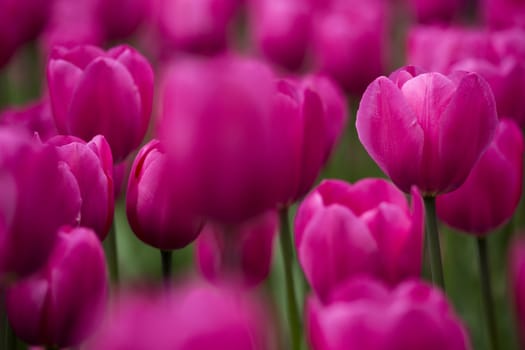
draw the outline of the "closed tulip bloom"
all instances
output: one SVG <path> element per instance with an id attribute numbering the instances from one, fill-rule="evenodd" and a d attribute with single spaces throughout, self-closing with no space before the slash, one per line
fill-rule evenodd
<path id="1" fill-rule="evenodd" d="M 278 218 L 276 212 L 272 211 L 236 227 L 227 230 L 216 225 L 209 224 L 205 226 L 196 243 L 196 259 L 201 272 L 209 281 L 236 280 L 247 286 L 255 286 L 263 282 L 269 274 L 273 255 L 274 240 L 278 231 Z"/>
<path id="2" fill-rule="evenodd" d="M 386 1 L 338 1 L 336 6 L 325 12 L 320 12 L 315 21 L 313 39 L 313 55 L 316 67 L 322 72 L 328 75 L 340 84 L 344 89 L 353 94 L 361 94 L 369 83 L 376 77 L 384 72 L 387 52 L 386 39 L 387 17 Z"/>
<path id="3" fill-rule="evenodd" d="M 253 22 L 256 44 L 259 50 L 265 57 L 278 64 L 288 69 L 293 70 L 299 69 L 302 65 L 309 48 L 311 39 L 312 23 L 312 17 L 309 7 L 305 2 L 294 0 L 261 0 L 253 2 L 250 11 Z"/>
<path id="4" fill-rule="evenodd" d="M 475 73 L 457 72 L 447 76 L 434 72 L 418 74 L 402 83 L 397 83 L 386 77 L 380 77 L 370 84 L 363 96 L 357 113 L 356 126 L 360 141 L 371 157 L 402 191 L 408 193 L 412 185 L 416 185 L 424 196 L 433 195 L 449 192 L 460 186 L 466 179 L 472 168 L 491 141 L 497 125 L 497 116 L 494 97 L 486 81 Z"/>
<path id="5" fill-rule="evenodd" d="M 308 281 L 321 300 L 326 300 L 331 292 L 346 281 L 360 275 L 373 275 L 391 285 L 395 285 L 405 279 L 419 276 L 421 270 L 423 243 L 423 203 L 417 191 L 413 190 L 413 208 L 411 212 L 403 193 L 392 184 L 383 179 L 364 179 L 352 185 L 338 180 L 325 180 L 311 193 L 305 199 L 299 207 L 295 221 L 295 243 L 299 261 Z"/>
<path id="6" fill-rule="evenodd" d="M 51 146 L 42 144 L 18 129 L 0 127 L 0 179 L 3 199 L 1 208 L 0 221 L 3 221 L 4 231 L 0 241 L 0 283 L 13 279 L 24 277 L 36 271 L 47 260 L 55 241 L 58 228 L 65 224 L 75 225 L 79 222 L 81 200 L 79 187 L 74 177 L 66 165 L 61 162 L 55 149 Z"/>
<path id="7" fill-rule="evenodd" d="M 518 333 L 521 338 L 522 346 L 525 346 L 525 241 L 521 240 L 516 240 L 513 244 L 510 251 L 509 266 L 509 275 L 511 288 L 510 292 L 514 302 L 515 310 L 515 314 L 517 318 L 518 325 Z"/>
<path id="8" fill-rule="evenodd" d="M 518 126 L 511 120 L 501 119 L 495 137 L 490 145 L 473 168 L 465 183 L 454 191 L 437 197 L 437 216 L 448 225 L 465 232 L 480 235 L 484 235 L 507 222 L 512 216 L 517 207 L 521 197 L 522 189 L 524 145 L 523 137 Z"/>
<path id="9" fill-rule="evenodd" d="M 56 147 L 60 159 L 66 163 L 78 183 L 82 199 L 80 222 L 80 226 L 93 229 L 101 240 L 104 240 L 108 233 L 113 220 L 114 210 L 113 165 L 111 150 L 107 142 L 104 137 L 99 135 L 94 137 L 91 141 L 87 142 L 72 136 L 67 136 L 59 135 L 50 139 L 48 143 Z"/>
<path id="10" fill-rule="evenodd" d="M 9 108 L 0 112 L 0 124 L 23 128 L 31 133 L 38 133 L 39 137 L 43 142 L 58 134 L 52 114 L 50 105 L 47 100 L 42 100 L 20 108 Z"/>
<path id="11" fill-rule="evenodd" d="M 105 52 L 94 46 L 78 46 L 72 49 L 59 47 L 54 50 L 48 63 L 47 72 L 50 100 L 59 133 L 74 135 L 87 141 L 99 134 L 103 135 L 110 144 L 115 162 L 122 160 L 141 143 L 149 123 L 152 106 L 153 84 L 153 71 L 147 60 L 131 47 L 119 46 Z"/>
<path id="12" fill-rule="evenodd" d="M 418 22 L 425 23 L 432 23 L 449 22 L 457 17 L 465 4 L 465 0 L 408 0 L 408 4 L 414 16 Z"/>
<path id="13" fill-rule="evenodd" d="M 11 286 L 6 292 L 6 305 L 9 321 L 18 337 L 27 343 L 33 345 L 56 346 L 61 348 L 65 347 L 76 346 L 91 334 L 100 321 L 106 303 L 108 291 L 108 280 L 103 249 L 99 239 L 93 231 L 85 228 L 74 228 L 64 227 L 59 230 L 57 242 L 47 264 L 35 274 Z"/>
<path id="14" fill-rule="evenodd" d="M 307 333 L 312 350 L 332 350 L 355 349 L 380 350 L 418 350 L 422 349 L 435 350 L 467 350 L 471 348 L 465 326 L 457 316 L 444 295 L 438 290 L 422 282 L 413 281 L 405 282 L 390 292 L 377 281 L 358 279 L 350 282 L 337 291 L 330 303 L 322 304 L 314 297 L 310 297 L 307 304 Z"/>
<path id="15" fill-rule="evenodd" d="M 157 140 L 152 140 L 141 149 L 134 160 L 129 177 L 126 198 L 126 212 L 131 227 L 136 236 L 145 243 L 159 249 L 168 250 L 179 249 L 187 245 L 196 239 L 202 227 L 202 221 L 191 216 L 186 208 L 186 204 L 176 193 L 176 187 L 171 187 L 169 178 L 165 175 L 166 169 L 166 156 L 164 146 Z"/>
<path id="16" fill-rule="evenodd" d="M 277 114 L 275 75 L 262 63 L 233 56 L 224 56 L 207 61 L 201 60 L 183 61 L 175 64 L 167 71 L 161 98 L 162 117 L 158 129 L 161 140 L 165 145 L 168 158 L 170 184 L 178 188 L 177 192 L 185 206 L 199 216 L 224 223 L 235 224 L 256 216 L 275 207 L 290 196 L 289 179 L 300 174 L 296 167 L 296 157 L 302 144 L 304 126 L 297 111 L 295 101 L 291 101 L 285 114 Z M 318 94 L 311 91 L 306 93 L 313 121 L 321 120 L 316 111 L 323 111 Z M 324 148 L 313 150 L 324 155 Z M 312 130 L 320 124 L 311 123 Z M 312 144 L 317 144 L 318 140 L 312 140 Z"/>
<path id="17" fill-rule="evenodd" d="M 263 303 L 252 295 L 228 286 L 214 286 L 199 282 L 183 283 L 179 288 L 170 290 L 168 294 L 143 296 L 137 295 L 123 296 L 111 310 L 106 324 L 87 346 L 88 350 L 103 349 L 107 350 L 130 349 L 142 350 L 151 349 L 206 350 L 215 348 L 237 350 L 270 350 L 275 348 L 271 338 L 273 334 L 269 317 L 265 311 Z"/>

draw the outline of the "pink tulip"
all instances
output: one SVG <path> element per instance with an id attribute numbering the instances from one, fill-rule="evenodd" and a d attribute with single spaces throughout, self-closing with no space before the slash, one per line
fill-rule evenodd
<path id="1" fill-rule="evenodd" d="M 65 227 L 59 230 L 57 242 L 47 264 L 35 274 L 11 286 L 6 292 L 6 304 L 9 321 L 18 337 L 27 343 L 33 345 L 40 345 L 66 347 L 77 345 L 90 335 L 98 324 L 105 306 L 108 289 L 107 275 L 103 250 L 100 241 L 93 231 L 83 228 L 71 228 Z"/>
<path id="2" fill-rule="evenodd" d="M 86 345 L 88 350 L 102 349 L 106 350 L 129 349 L 166 349 L 189 350 L 225 349 L 236 350 L 271 350 L 275 348 L 270 338 L 272 334 L 268 316 L 259 300 L 248 294 L 230 287 L 213 286 L 200 282 L 184 283 L 179 289 L 172 289 L 166 295 L 150 296 L 130 295 L 122 297 L 111 311 L 107 321 L 96 336 Z"/>
<path id="3" fill-rule="evenodd" d="M 386 45 L 387 41 L 386 33 L 388 24 L 386 2 L 379 0 L 375 1 L 336 1 L 334 6 L 328 10 L 318 13 L 315 20 L 313 39 L 313 55 L 316 67 L 322 72 L 328 75 L 336 81 L 346 90 L 353 94 L 361 94 L 369 83 L 376 77 L 385 71 L 385 66 L 387 49 Z"/>
<path id="4" fill-rule="evenodd" d="M 441 22 L 449 22 L 458 16 L 465 4 L 465 0 L 407 0 L 408 4 L 417 21 L 422 23 Z"/>
<path id="5" fill-rule="evenodd" d="M 238 280 L 246 286 L 254 286 L 263 282 L 267 277 L 270 271 L 273 253 L 274 240 L 278 231 L 278 218 L 276 212 L 272 211 L 236 227 L 227 229 L 211 224 L 205 226 L 196 243 L 196 259 L 201 272 L 209 281 L 219 281 L 230 279 Z"/>
<path id="6" fill-rule="evenodd" d="M 94 46 L 79 46 L 72 49 L 60 47 L 54 50 L 48 63 L 47 72 L 50 99 L 57 127 L 60 133 L 77 136 L 87 141 L 99 134 L 103 135 L 110 144 L 115 162 L 122 160 L 131 152 L 140 145 L 147 129 L 152 108 L 153 82 L 153 71 L 147 60 L 131 47 L 119 46 L 105 52 Z"/>
<path id="7" fill-rule="evenodd" d="M 418 350 L 422 349 L 433 350 L 469 350 L 470 346 L 465 326 L 458 318 L 444 295 L 438 290 L 424 283 L 415 281 L 405 282 L 392 291 L 389 291 L 376 281 L 358 279 L 350 282 L 339 289 L 329 304 L 322 304 L 314 297 L 310 297 L 307 304 L 307 334 L 312 350 L 331 350 L 354 349 L 381 350 Z"/>
<path id="8" fill-rule="evenodd" d="M 295 243 L 299 261 L 307 279 L 315 292 L 322 300 L 326 300 L 332 291 L 346 281 L 359 275 L 370 275 L 378 277 L 390 285 L 394 285 L 407 278 L 419 276 L 421 270 L 423 243 L 423 203 L 417 191 L 413 191 L 413 208 L 411 212 L 402 192 L 386 180 L 378 179 L 364 179 L 352 185 L 339 180 L 325 180 L 311 193 L 307 196 L 299 208 L 295 221 Z"/>
<path id="9" fill-rule="evenodd" d="M 510 120 L 502 119 L 499 123 L 494 139 L 473 168 L 465 183 L 454 191 L 438 197 L 436 202 L 438 217 L 448 225 L 460 230 L 477 235 L 484 235 L 502 225 L 511 218 L 519 203 L 522 191 L 524 144 L 523 137 L 518 126 Z"/>
<path id="10" fill-rule="evenodd" d="M 170 185 L 170 179 L 165 175 L 166 169 L 166 156 L 164 148 L 158 140 L 152 140 L 141 149 L 133 162 L 128 183 L 126 201 L 126 212 L 131 227 L 136 236 L 145 243 L 159 249 L 168 250 L 179 249 L 189 244 L 196 239 L 202 227 L 202 221 L 191 216 L 186 209 L 186 203 L 172 190 L 178 187 Z"/>
<path id="11" fill-rule="evenodd" d="M 61 163 L 54 148 L 31 139 L 30 136 L 17 129 L 0 127 L 0 186 L 2 190 L 0 209 L 0 224 L 3 228 L 0 238 L 0 283 L 26 276 L 34 272 L 45 263 L 53 247 L 59 227 L 65 224 L 75 225 L 79 221 L 81 200 L 79 188 L 76 180 L 65 164 Z"/>
<path id="12" fill-rule="evenodd" d="M 50 105 L 47 99 L 27 105 L 21 108 L 9 108 L 0 112 L 0 124 L 20 127 L 32 133 L 38 133 L 39 137 L 43 142 L 58 134 L 51 111 Z"/>
<path id="13" fill-rule="evenodd" d="M 250 9 L 251 16 L 256 45 L 261 53 L 270 60 L 290 70 L 296 70 L 301 67 L 308 51 L 311 39 L 312 25 L 312 18 L 309 7 L 305 2 L 296 0 L 261 0 L 254 1 Z"/>
<path id="14" fill-rule="evenodd" d="M 493 28 L 503 28 L 518 27 L 525 28 L 525 2 L 518 0 L 482 0 L 480 3 L 481 11 L 487 24 Z"/>
<path id="15" fill-rule="evenodd" d="M 356 127 L 360 141 L 373 159 L 401 190 L 408 193 L 412 185 L 416 185 L 425 196 L 446 193 L 458 188 L 466 179 L 472 168 L 491 141 L 497 125 L 497 114 L 493 95 L 486 81 L 475 73 L 459 72 L 446 76 L 436 72 L 417 74 L 410 79 L 396 82 L 399 72 L 393 75 L 394 81 L 382 75 L 369 85 L 361 100 L 356 120 Z M 411 73 L 404 67 L 406 74 Z"/>
<path id="16" fill-rule="evenodd" d="M 515 313 L 518 323 L 518 333 L 520 336 L 522 346 L 525 346 L 525 241 L 522 239 L 514 242 L 510 252 L 509 266 L 510 271 L 509 276 L 511 284 L 511 293 L 515 307 Z"/>
<path id="17" fill-rule="evenodd" d="M 87 143 L 82 140 L 72 136 L 64 136 L 60 135 L 52 138 L 47 143 L 55 146 L 61 160 L 65 162 L 77 181 L 79 186 L 82 200 L 80 220 L 80 225 L 94 230 L 97 234 L 100 240 L 104 240 L 108 233 L 113 221 L 114 209 L 113 170 L 113 164 L 111 150 L 107 142 L 103 136 L 95 136 L 92 140 Z"/>
<path id="18" fill-rule="evenodd" d="M 286 114 L 276 115 L 275 98 L 276 94 L 274 74 L 262 63 L 233 56 L 224 56 L 206 61 L 202 60 L 182 61 L 173 65 L 166 74 L 161 95 L 161 120 L 158 126 L 159 135 L 166 148 L 169 166 L 169 179 L 172 186 L 179 187 L 176 191 L 183 204 L 196 215 L 225 223 L 236 224 L 274 208 L 288 196 L 291 190 L 288 186 L 291 177 L 300 175 L 291 161 L 298 151 L 301 144 L 296 141 L 302 139 L 304 125 L 298 120 L 295 101 L 291 101 Z M 323 109 L 317 93 L 309 92 L 308 97 L 313 107 L 312 113 Z M 312 129 L 320 124 L 310 124 Z M 324 154 L 324 149 L 314 150 Z"/>

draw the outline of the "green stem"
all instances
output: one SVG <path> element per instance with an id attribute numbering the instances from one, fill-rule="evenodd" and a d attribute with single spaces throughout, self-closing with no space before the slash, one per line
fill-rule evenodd
<path id="1" fill-rule="evenodd" d="M 486 238 L 482 237 L 477 237 L 477 244 L 480 268 L 480 273 L 482 297 L 486 316 L 486 320 L 488 328 L 489 339 L 492 350 L 498 350 L 498 341 L 496 320 L 494 311 L 493 298 L 489 265 L 489 257 L 488 255 Z"/>
<path id="2" fill-rule="evenodd" d="M 443 274 L 442 261 L 440 243 L 436 214 L 435 197 L 431 196 L 432 197 L 424 197 L 425 209 L 426 240 L 430 259 L 432 278 L 434 284 L 440 287 L 445 291 L 445 286 Z"/>
<path id="3" fill-rule="evenodd" d="M 289 327 L 291 342 L 291 350 L 300 350 L 301 344 L 301 321 L 298 307 L 293 274 L 293 250 L 288 211 L 288 208 L 284 208 L 279 211 L 280 221 L 280 237 L 281 249 L 283 257 L 284 272 L 287 296 L 287 307 Z"/>
<path id="4" fill-rule="evenodd" d="M 171 250 L 160 250 L 161 255 L 162 275 L 165 287 L 168 288 L 170 284 L 172 273 L 172 256 L 173 251 Z"/>
<path id="5" fill-rule="evenodd" d="M 117 244 L 116 225 L 114 218 L 112 223 L 110 231 L 104 242 L 104 246 L 112 279 L 117 285 L 120 280 L 118 262 L 118 249 Z"/>

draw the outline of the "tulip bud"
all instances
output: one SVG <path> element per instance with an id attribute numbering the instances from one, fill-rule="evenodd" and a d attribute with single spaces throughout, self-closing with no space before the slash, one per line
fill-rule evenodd
<path id="1" fill-rule="evenodd" d="M 209 281 L 219 281 L 230 278 L 239 279 L 244 285 L 253 286 L 260 284 L 266 279 L 270 271 L 274 241 L 278 230 L 278 218 L 276 212 L 272 211 L 257 218 L 229 230 L 210 224 L 205 226 L 196 243 L 196 259 L 201 272 Z"/>
<path id="2" fill-rule="evenodd" d="M 136 236 L 145 243 L 159 249 L 165 250 L 180 249 L 187 245 L 197 238 L 202 226 L 202 220 L 192 217 L 186 208 L 186 204 L 176 193 L 177 186 L 171 186 L 170 181 L 166 173 L 166 157 L 164 148 L 158 140 L 152 140 L 141 149 L 133 162 L 128 183 L 126 201 L 127 216 L 131 227 Z"/>
<path id="3" fill-rule="evenodd" d="M 399 84 L 386 77 L 380 77 L 370 84 L 363 96 L 357 113 L 356 126 L 359 138 L 364 147 L 379 166 L 401 190 L 408 193 L 412 185 L 416 185 L 425 196 L 446 193 L 458 188 L 466 179 L 472 168 L 491 141 L 497 125 L 497 114 L 493 95 L 486 81 L 475 73 L 456 72 L 448 76 L 435 72 L 417 75 Z"/>
<path id="4" fill-rule="evenodd" d="M 438 290 L 424 283 L 413 281 L 403 283 L 390 292 L 376 281 L 358 279 L 349 282 L 340 289 L 330 303 L 322 305 L 314 296 L 309 298 L 306 311 L 307 319 L 307 334 L 312 350 L 332 350 L 355 349 L 380 350 L 386 349 L 399 350 L 418 350 L 422 349 L 435 350 L 469 350 L 470 346 L 465 326 L 458 318 L 444 295 Z"/>
<path id="5" fill-rule="evenodd" d="M 99 322 L 106 303 L 108 288 L 107 275 L 103 250 L 100 241 L 93 231 L 83 228 L 71 228 L 65 227 L 59 230 L 57 242 L 47 264 L 35 274 L 11 286 L 6 292 L 6 304 L 9 321 L 18 337 L 28 344 L 63 347 L 76 346 L 91 334 Z"/>
<path id="6" fill-rule="evenodd" d="M 0 206 L 0 220 L 5 232 L 0 238 L 0 283 L 13 278 L 24 277 L 34 272 L 47 260 L 55 241 L 58 228 L 65 224 L 75 225 L 79 221 L 81 200 L 79 188 L 77 182 L 65 164 L 60 162 L 56 150 L 51 146 L 35 141 L 18 129 L 0 127 L 0 187 L 4 189 Z"/>
<path id="7" fill-rule="evenodd" d="M 80 46 L 70 49 L 61 47 L 54 49 L 47 67 L 47 73 L 50 99 L 57 127 L 60 133 L 74 135 L 87 141 L 99 134 L 103 135 L 110 144 L 115 162 L 122 160 L 140 144 L 148 127 L 152 106 L 153 84 L 153 71 L 147 60 L 131 47 L 119 46 L 104 52 L 98 48 L 90 46 Z"/>
<path id="8" fill-rule="evenodd" d="M 510 252 L 509 266 L 510 271 L 509 276 L 511 283 L 511 293 L 515 307 L 515 314 L 517 318 L 518 333 L 521 338 L 522 346 L 525 346 L 525 241 L 522 239 L 514 242 Z"/>
<path id="9" fill-rule="evenodd" d="M 76 179 L 79 185 L 82 201 L 80 221 L 80 225 L 94 230 L 100 239 L 104 240 L 108 233 L 113 220 L 114 210 L 114 195 L 112 174 L 113 172 L 113 162 L 110 148 L 104 137 L 99 135 L 95 137 L 87 143 L 82 140 L 72 136 L 63 136 L 59 135 L 50 139 L 48 143 L 56 147 L 61 160 L 65 162 Z"/>
<path id="10" fill-rule="evenodd" d="M 520 130 L 516 124 L 510 120 L 502 119 L 499 123 L 494 139 L 473 168 L 468 178 L 459 188 L 452 192 L 437 197 L 436 204 L 438 217 L 448 225 L 460 230 L 477 235 L 484 235 L 502 225 L 511 218 L 519 203 L 522 191 L 524 144 L 523 137 Z"/>
<path id="11" fill-rule="evenodd" d="M 295 221 L 295 243 L 299 261 L 308 281 L 318 296 L 324 301 L 332 290 L 349 279 L 359 275 L 370 275 L 378 277 L 390 285 L 394 285 L 407 278 L 420 276 L 423 245 L 423 203 L 417 191 L 413 190 L 413 211 L 409 210 L 407 202 L 402 192 L 384 179 L 364 179 L 352 185 L 339 180 L 325 180 L 311 193 L 306 198 L 299 207 Z"/>
<path id="12" fill-rule="evenodd" d="M 20 127 L 30 132 L 31 134 L 38 133 L 39 137 L 43 142 L 58 134 L 52 114 L 48 100 L 42 100 L 42 101 L 30 104 L 21 108 L 10 108 L 0 112 L 0 124 Z"/>
<path id="13" fill-rule="evenodd" d="M 87 346 L 87 350 L 147 349 L 207 350 L 212 349 L 251 350 L 271 350 L 276 348 L 271 339 L 273 334 L 269 317 L 261 302 L 253 296 L 226 286 L 213 286 L 199 282 L 185 283 L 177 289 L 172 289 L 166 294 L 155 296 L 126 295 L 120 298 L 110 314 L 106 324 Z"/>

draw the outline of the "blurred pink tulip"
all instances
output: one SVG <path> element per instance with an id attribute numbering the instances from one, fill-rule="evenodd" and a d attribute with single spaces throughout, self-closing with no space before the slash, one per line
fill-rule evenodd
<path id="1" fill-rule="evenodd" d="M 113 169 L 113 162 L 110 148 L 104 137 L 100 135 L 96 136 L 87 143 L 82 140 L 72 136 L 67 136 L 59 135 L 50 139 L 47 143 L 56 147 L 60 159 L 65 162 L 75 178 L 79 186 L 82 200 L 80 220 L 80 226 L 92 229 L 96 232 L 101 241 L 105 239 L 113 222 L 114 208 Z"/>
<path id="2" fill-rule="evenodd" d="M 0 124 L 23 128 L 31 133 L 38 133 L 39 138 L 43 141 L 45 141 L 58 134 L 52 114 L 50 104 L 46 99 L 41 101 L 32 103 L 26 106 L 19 108 L 10 108 L 0 111 Z"/>
<path id="3" fill-rule="evenodd" d="M 205 226 L 196 242 L 196 259 L 201 273 L 210 281 L 237 280 L 247 286 L 255 286 L 261 283 L 267 278 L 270 271 L 273 253 L 274 240 L 278 231 L 278 217 L 276 212 L 271 211 L 236 227 L 225 228 L 210 224 Z"/>
<path id="4" fill-rule="evenodd" d="M 408 0 L 407 2 L 412 13 L 418 22 L 423 23 L 447 23 L 458 17 L 458 16 L 465 5 L 465 0 Z"/>
<path id="5" fill-rule="evenodd" d="M 147 60 L 134 49 L 125 45 L 115 47 L 106 52 L 94 46 L 78 46 L 72 49 L 59 47 L 54 50 L 48 63 L 47 72 L 50 99 L 57 127 L 60 133 L 77 136 L 87 141 L 99 134 L 103 135 L 110 145 L 115 163 L 120 161 L 141 144 L 148 127 L 152 108 L 153 84 L 153 71 Z"/>
<path id="6" fill-rule="evenodd" d="M 378 282 L 371 280 L 356 279 L 341 287 L 328 304 L 323 304 L 312 295 L 308 300 L 306 312 L 308 337 L 312 350 L 341 350 L 345 349 L 392 350 L 466 350 L 470 349 L 466 328 L 456 315 L 446 298 L 440 291 L 422 282 L 412 281 L 401 284 L 394 291 L 389 291 Z"/>
<path id="7" fill-rule="evenodd" d="M 484 235 L 502 225 L 511 218 L 519 203 L 522 192 L 524 142 L 520 128 L 510 120 L 501 119 L 496 134 L 492 142 L 473 168 L 464 184 L 454 191 L 437 197 L 436 205 L 438 217 L 448 225 L 465 232 L 477 235 Z"/>
<path id="8" fill-rule="evenodd" d="M 6 292 L 6 304 L 9 321 L 17 336 L 27 343 L 33 345 L 42 345 L 61 348 L 78 345 L 91 334 L 98 325 L 105 307 L 108 291 L 108 279 L 102 246 L 98 238 L 93 231 L 85 228 L 73 228 L 65 227 L 59 230 L 57 242 L 46 265 L 35 274 L 11 286 Z"/>
<path id="9" fill-rule="evenodd" d="M 22 130 L 5 127 L 0 127 L 0 186 L 2 190 L 0 209 L 0 226 L 4 226 L 0 233 L 0 284 L 13 279 L 21 278 L 33 273 L 45 263 L 55 243 L 58 228 L 64 224 L 75 225 L 79 222 L 81 201 L 79 186 L 67 165 L 61 162 L 56 151 L 53 147 L 34 140 Z"/>
<path id="10" fill-rule="evenodd" d="M 364 179 L 352 185 L 339 180 L 324 180 L 313 192 L 308 195 L 299 207 L 295 221 L 295 244 L 300 264 L 312 288 L 322 300 L 326 300 L 332 290 L 346 281 L 360 275 L 373 275 L 391 285 L 395 285 L 405 279 L 419 276 L 421 270 L 423 246 L 423 204 L 420 195 L 414 190 L 412 194 L 413 208 L 411 212 L 403 193 L 392 184 L 382 179 Z"/>
<path id="11" fill-rule="evenodd" d="M 186 203 L 172 189 L 176 190 L 177 186 L 171 186 L 167 171 L 166 156 L 164 148 L 158 140 L 152 140 L 141 149 L 133 162 L 128 183 L 126 199 L 126 212 L 131 227 L 136 236 L 145 243 L 159 249 L 165 250 L 180 249 L 194 241 L 197 237 L 202 227 L 202 220 L 192 216 L 186 208 Z"/>
<path id="12" fill-rule="evenodd" d="M 394 81 L 384 76 L 378 78 L 369 85 L 361 100 L 356 119 L 356 127 L 360 141 L 373 159 L 401 190 L 408 193 L 412 185 L 416 185 L 424 196 L 446 193 L 458 188 L 466 179 L 472 168 L 491 141 L 497 125 L 497 113 L 493 94 L 487 82 L 476 73 L 459 72 L 446 76 L 436 72 L 418 74 L 407 80 L 398 81 L 399 73 L 393 74 Z M 407 68 L 401 68 L 408 75 L 412 75 Z"/>
<path id="13" fill-rule="evenodd" d="M 503 28 L 518 27 L 525 28 L 525 2 L 518 0 L 480 0 L 480 7 L 487 25 L 493 28 Z"/>

